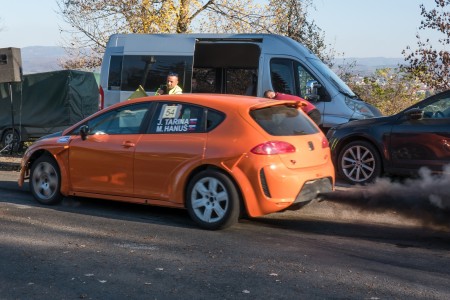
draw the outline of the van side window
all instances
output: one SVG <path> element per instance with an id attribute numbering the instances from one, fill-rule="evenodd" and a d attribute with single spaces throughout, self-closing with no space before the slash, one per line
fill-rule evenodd
<path id="1" fill-rule="evenodd" d="M 314 80 L 320 83 L 319 81 L 298 62 L 290 59 L 277 58 L 271 60 L 270 64 L 272 85 L 275 91 L 278 92 L 295 95 L 305 98 L 306 97 L 307 85 L 308 81 Z M 330 98 L 324 87 L 318 90 L 321 101 L 328 101 Z"/>
<path id="2" fill-rule="evenodd" d="M 167 75 L 171 72 L 179 74 L 179 85 L 184 91 L 186 87 L 191 87 L 192 67 L 193 57 L 189 56 L 173 56 L 151 55 L 124 55 L 123 59 L 121 75 L 121 91 L 135 91 L 140 85 L 148 92 L 155 92 L 161 85 L 166 83 Z"/>
<path id="3" fill-rule="evenodd" d="M 289 59 L 284 59 L 278 58 L 280 59 L 272 59 L 270 63 L 270 70 L 272 85 L 273 89 L 277 92 L 281 92 L 282 93 L 295 95 L 299 96 L 299 91 L 296 90 L 295 79 L 294 67 L 293 66 L 294 61 Z"/>
<path id="4" fill-rule="evenodd" d="M 111 90 L 120 90 L 121 82 L 121 76 L 122 64 L 123 56 L 112 56 L 111 55 L 109 67 L 110 66 L 109 70 L 108 81 L 108 89 Z"/>

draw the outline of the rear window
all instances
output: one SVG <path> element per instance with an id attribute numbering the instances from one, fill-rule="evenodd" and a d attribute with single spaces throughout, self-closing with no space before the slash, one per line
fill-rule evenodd
<path id="1" fill-rule="evenodd" d="M 311 119 L 297 109 L 297 108 L 284 105 L 277 105 L 251 111 L 250 114 L 253 119 L 269 134 L 275 136 L 289 136 L 315 134 L 319 131 Z"/>

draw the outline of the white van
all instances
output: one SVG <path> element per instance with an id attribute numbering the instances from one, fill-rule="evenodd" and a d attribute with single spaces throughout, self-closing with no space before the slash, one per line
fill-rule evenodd
<path id="1" fill-rule="evenodd" d="M 169 73 L 178 73 L 179 83 L 185 93 L 193 92 L 200 93 L 218 93 L 248 95 L 263 97 L 265 91 L 269 89 L 283 93 L 296 95 L 307 99 L 317 106 L 323 116 L 321 126 L 325 131 L 330 127 L 356 119 L 370 118 L 381 114 L 378 110 L 359 99 L 345 83 L 306 47 L 287 37 L 268 34 L 117 34 L 110 37 L 104 56 L 101 70 L 100 91 L 102 108 L 126 99 L 141 85 L 149 95 L 153 95 L 158 88 L 166 82 L 166 78 Z"/>

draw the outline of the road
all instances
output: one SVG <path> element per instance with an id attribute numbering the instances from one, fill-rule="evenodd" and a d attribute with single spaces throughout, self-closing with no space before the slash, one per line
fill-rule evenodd
<path id="1" fill-rule="evenodd" d="M 36 203 L 27 189 L 21 190 L 16 186 L 17 172 L 0 172 L 0 299 L 292 299 L 450 299 L 450 234 L 447 228 L 424 227 L 414 219 L 405 219 L 393 210 L 372 213 L 329 201 L 317 202 L 299 211 L 279 213 L 260 218 L 244 220 L 232 228 L 221 231 L 207 231 L 197 228 L 185 211 L 77 198 L 67 198 L 58 206 L 43 206 Z M 340 188 L 340 192 L 351 192 L 353 188 Z"/>

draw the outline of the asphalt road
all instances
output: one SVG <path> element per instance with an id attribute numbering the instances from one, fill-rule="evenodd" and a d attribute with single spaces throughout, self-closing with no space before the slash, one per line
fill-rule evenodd
<path id="1" fill-rule="evenodd" d="M 317 202 L 299 211 L 279 213 L 256 219 L 244 220 L 232 228 L 221 231 L 200 230 L 190 219 L 185 211 L 88 199 L 68 198 L 59 206 L 43 206 L 36 203 L 27 189 L 20 190 L 16 183 L 18 172 L 0 172 L 0 299 L 327 299 L 450 299 L 450 234 L 447 227 L 425 227 L 419 218 L 405 218 L 395 210 L 372 212 L 330 201 Z M 340 193 L 353 193 L 353 188 L 339 187 Z"/>

